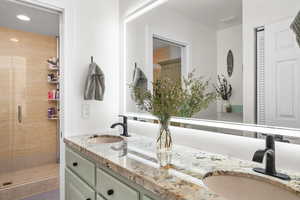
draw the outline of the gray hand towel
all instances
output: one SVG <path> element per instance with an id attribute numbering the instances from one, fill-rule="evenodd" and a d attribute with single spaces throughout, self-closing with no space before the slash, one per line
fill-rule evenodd
<path id="1" fill-rule="evenodd" d="M 138 68 L 136 62 L 135 64 L 135 68 L 133 74 L 133 87 L 136 88 L 140 88 L 146 90 L 147 90 L 147 83 L 148 81 L 145 74 L 144 73 L 139 67 Z M 135 99 L 134 94 L 133 92 L 131 95 L 132 99 Z"/>
<path id="2" fill-rule="evenodd" d="M 102 101 L 104 97 L 105 87 L 105 79 L 103 71 L 100 68 L 96 63 L 92 62 L 89 67 L 88 75 L 86 81 L 84 93 L 84 100 L 95 100 Z"/>
<path id="3" fill-rule="evenodd" d="M 147 89 L 147 80 L 146 76 L 142 70 L 135 64 L 135 67 L 133 75 L 133 83 L 134 87 L 143 88 L 143 89 Z"/>
<path id="4" fill-rule="evenodd" d="M 291 29 L 293 30 L 296 35 L 297 41 L 299 45 L 300 48 L 300 11 L 299 11 L 296 17 L 291 25 Z"/>

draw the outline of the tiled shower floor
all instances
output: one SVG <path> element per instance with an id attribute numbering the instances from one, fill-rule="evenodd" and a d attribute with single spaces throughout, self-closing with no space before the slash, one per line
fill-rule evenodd
<path id="1" fill-rule="evenodd" d="M 22 200 L 59 200 L 59 190 L 52 190 L 54 191 L 46 192 L 41 194 L 35 195 L 31 197 L 30 197 Z"/>
<path id="2" fill-rule="evenodd" d="M 6 173 L 2 175 L 0 173 L 0 189 L 8 187 L 11 187 L 15 185 L 18 185 L 30 182 L 33 182 L 39 179 L 43 179 L 51 177 L 57 177 L 59 173 L 59 165 L 57 164 L 47 164 L 49 165 L 45 165 L 27 169 L 9 173 Z M 14 184 L 4 187 L 2 185 L 2 184 L 10 181 Z"/>
<path id="3" fill-rule="evenodd" d="M 0 199 L 11 200 L 18 200 L 38 194 L 58 189 L 59 177 L 59 164 L 49 164 L 45 165 L 32 168 L 4 174 L 0 174 Z M 6 182 L 10 182 L 11 180 L 12 184 L 5 186 L 1 185 Z M 42 200 L 44 199 L 39 199 Z M 57 199 L 52 199 L 55 200 Z"/>

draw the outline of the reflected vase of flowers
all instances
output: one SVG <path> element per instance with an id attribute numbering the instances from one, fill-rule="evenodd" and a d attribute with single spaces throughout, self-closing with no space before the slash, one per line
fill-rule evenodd
<path id="1" fill-rule="evenodd" d="M 224 75 L 218 75 L 218 82 L 216 86 L 215 84 L 215 88 L 218 95 L 223 101 L 222 106 L 222 112 L 231 113 L 232 111 L 232 107 L 230 103 L 230 98 L 232 95 L 232 87 L 231 85 L 225 77 Z"/>

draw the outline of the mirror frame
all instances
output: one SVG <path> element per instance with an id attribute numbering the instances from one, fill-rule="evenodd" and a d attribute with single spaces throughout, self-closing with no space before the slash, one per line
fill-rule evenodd
<path id="1" fill-rule="evenodd" d="M 269 126 L 263 125 L 252 124 L 231 122 L 223 121 L 202 119 L 192 118 L 188 118 L 172 117 L 170 121 L 172 122 L 185 124 L 188 125 L 204 126 L 207 127 L 228 129 L 242 131 L 246 131 L 267 134 L 286 136 L 291 137 L 300 138 L 300 129 L 284 127 Z M 144 3 L 125 16 L 125 19 L 122 20 L 123 30 L 122 38 L 123 40 L 123 46 L 122 50 L 123 52 L 122 56 L 123 64 L 123 86 L 122 84 L 123 90 L 123 102 L 122 115 L 126 116 L 133 119 L 152 120 L 158 120 L 155 116 L 145 113 L 134 113 L 126 111 L 126 98 L 127 86 L 126 79 L 127 75 L 126 71 L 127 67 L 126 40 L 126 25 L 131 21 L 153 9 L 159 6 L 168 1 L 169 0 L 149 0 Z M 224 134 L 226 133 L 216 132 L 220 134 Z M 187 64 L 187 70 L 189 67 Z"/>

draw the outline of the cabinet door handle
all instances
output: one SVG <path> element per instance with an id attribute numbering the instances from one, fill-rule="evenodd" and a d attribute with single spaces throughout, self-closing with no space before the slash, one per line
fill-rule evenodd
<path id="1" fill-rule="evenodd" d="M 114 194 L 114 190 L 112 189 L 111 189 L 107 191 L 107 194 L 110 196 Z"/>
<path id="2" fill-rule="evenodd" d="M 19 104 L 17 109 L 18 113 L 18 122 L 21 123 L 22 123 L 22 106 L 20 105 Z"/>
<path id="3" fill-rule="evenodd" d="M 73 164 L 73 167 L 77 167 L 78 165 L 77 161 L 76 163 L 75 161 Z"/>

